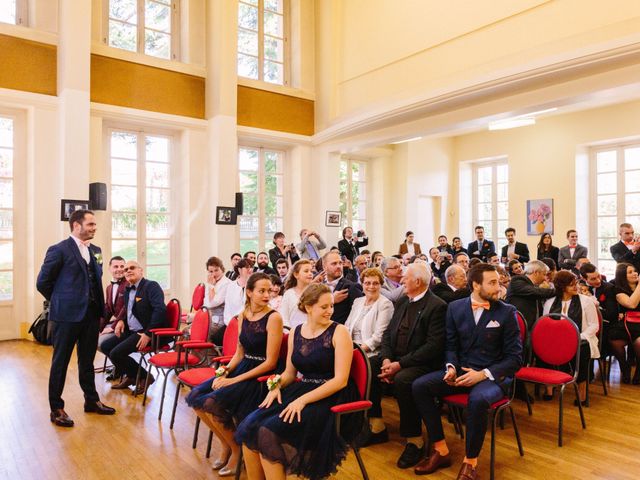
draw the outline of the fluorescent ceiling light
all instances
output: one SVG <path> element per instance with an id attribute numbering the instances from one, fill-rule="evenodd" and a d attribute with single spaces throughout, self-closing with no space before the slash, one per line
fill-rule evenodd
<path id="1" fill-rule="evenodd" d="M 546 109 L 525 114 L 517 116 L 504 120 L 490 122 L 488 129 L 492 131 L 497 130 L 503 130 L 536 124 L 535 116 L 556 111 L 557 107 Z"/>
<path id="2" fill-rule="evenodd" d="M 556 107 L 552 107 L 554 108 L 550 108 L 538 111 L 533 112 L 516 117 L 514 118 L 526 117 L 530 117 L 547 113 L 553 112 L 559 109 Z"/>
<path id="3" fill-rule="evenodd" d="M 391 144 L 400 144 L 418 140 L 422 139 L 422 137 L 420 136 L 418 137 L 414 137 L 407 139 L 395 142 L 391 142 Z"/>

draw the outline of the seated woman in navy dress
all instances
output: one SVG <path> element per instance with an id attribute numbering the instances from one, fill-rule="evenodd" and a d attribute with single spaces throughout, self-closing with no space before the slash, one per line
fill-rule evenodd
<path id="1" fill-rule="evenodd" d="M 213 465 L 214 470 L 220 469 L 219 476 L 235 475 L 240 448 L 233 438 L 235 427 L 244 417 L 257 408 L 264 397 L 264 386 L 256 381 L 257 377 L 273 372 L 277 365 L 283 332 L 282 318 L 279 313 L 269 307 L 271 280 L 268 274 L 255 273 L 247 280 L 245 309 L 238 316 L 239 340 L 236 352 L 228 365 L 225 373 L 204 382 L 193 389 L 186 400 L 196 413 L 219 439 L 222 446 L 220 458 Z"/>
<path id="2" fill-rule="evenodd" d="M 242 444 L 248 478 L 255 479 L 283 480 L 287 474 L 300 476 L 315 480 L 329 476 L 346 456 L 346 446 L 335 430 L 334 417 L 330 410 L 332 405 L 358 400 L 357 388 L 349 379 L 353 348 L 349 332 L 346 327 L 331 321 L 333 310 L 333 295 L 326 285 L 314 283 L 306 288 L 299 301 L 299 309 L 308 315 L 307 322 L 297 326 L 290 336 L 286 370 L 257 410 L 247 416 L 237 429 L 235 439 Z M 345 438 L 352 438 L 359 426 L 354 419 L 345 418 L 341 432 Z M 298 371 L 304 376 L 301 382 L 295 382 Z"/>

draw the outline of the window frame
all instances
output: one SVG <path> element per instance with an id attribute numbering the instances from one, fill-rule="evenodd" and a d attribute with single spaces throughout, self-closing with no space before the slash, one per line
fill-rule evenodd
<path id="1" fill-rule="evenodd" d="M 369 163 L 363 160 L 349 157 L 341 157 L 340 160 L 341 165 L 344 161 L 347 165 L 347 187 L 346 210 L 346 214 L 342 216 L 341 223 L 341 227 L 351 226 L 356 230 L 362 230 L 366 231 L 367 227 L 368 209 L 368 191 Z M 352 165 L 355 163 L 364 167 L 365 171 L 364 180 L 358 180 L 358 183 L 364 184 L 364 199 L 362 201 L 365 205 L 364 209 L 365 215 L 364 219 L 356 219 L 360 223 L 355 228 L 353 224 L 353 198 L 352 194 L 353 178 L 353 172 Z M 340 186 L 341 182 L 340 175 L 338 175 L 338 192 L 340 195 Z M 339 208 L 341 203 L 339 198 L 338 200 Z M 357 202 L 361 202 L 360 197 Z"/>
<path id="2" fill-rule="evenodd" d="M 258 18 L 258 78 L 254 78 L 242 76 L 238 71 L 238 56 L 241 54 L 253 57 L 255 56 L 240 52 L 236 47 L 236 71 L 239 78 L 254 81 L 264 82 L 269 85 L 286 86 L 290 86 L 291 51 L 290 46 L 290 0 L 283 0 L 283 7 L 282 11 L 283 21 L 283 63 L 283 83 L 281 84 L 264 80 L 264 63 L 265 59 L 264 50 L 264 42 L 265 36 L 269 36 L 264 31 L 264 24 L 265 0 L 258 0 Z M 255 5 L 251 5 L 248 0 L 238 0 L 238 9 L 242 3 L 255 7 Z M 254 32 L 239 26 L 239 18 L 237 27 L 238 31 L 243 30 Z"/>
<path id="3" fill-rule="evenodd" d="M 1 269 L 0 273 L 11 272 L 11 298 L 0 299 L 0 305 L 7 306 L 13 305 L 16 298 L 16 286 L 20 283 L 16 281 L 16 260 L 22 252 L 20 252 L 20 245 L 16 243 L 16 221 L 15 210 L 16 200 L 20 201 L 20 193 L 17 188 L 16 175 L 23 174 L 21 163 L 16 161 L 21 154 L 21 139 L 24 133 L 21 129 L 25 127 L 21 122 L 21 115 L 15 112 L 7 111 L 0 109 L 0 117 L 11 120 L 12 124 L 13 134 L 11 150 L 12 150 L 12 177 L 0 177 L 0 180 L 11 180 L 12 196 L 12 204 L 11 208 L 2 208 L 0 211 L 10 211 L 12 214 L 12 234 L 10 239 L 2 239 L 1 242 L 10 242 L 12 246 L 12 260 L 10 269 Z"/>
<path id="4" fill-rule="evenodd" d="M 167 61 L 181 61 L 180 48 L 180 15 L 181 9 L 180 0 L 171 0 L 170 6 L 171 8 L 170 47 L 170 58 L 165 58 L 156 56 L 145 53 L 145 32 L 147 28 L 145 24 L 145 0 L 136 0 L 137 4 L 137 17 L 138 21 L 136 25 L 136 50 L 133 51 L 113 46 L 109 44 L 110 0 L 103 0 L 103 23 L 102 21 L 103 29 L 102 41 L 105 46 L 134 54 L 144 55 L 155 59 Z M 115 19 L 114 20 L 124 23 L 121 20 Z"/>
<path id="5" fill-rule="evenodd" d="M 15 25 L 19 26 L 28 27 L 29 26 L 28 19 L 28 0 L 16 0 L 15 15 L 15 23 L 1 22 L 0 23 L 8 25 Z"/>
<path id="6" fill-rule="evenodd" d="M 479 161 L 472 164 L 472 221 L 474 230 L 472 239 L 475 240 L 475 226 L 483 226 L 485 230 L 485 238 L 493 241 L 497 250 L 506 244 L 506 237 L 503 230 L 499 229 L 499 222 L 506 220 L 502 218 L 498 218 L 498 184 L 507 184 L 507 197 L 506 202 L 508 210 L 509 204 L 509 165 L 507 157 L 498 157 L 488 160 Z M 478 207 L 480 202 L 478 202 L 478 169 L 492 167 L 491 192 L 491 235 L 486 235 L 487 226 L 485 220 L 479 220 Z M 507 166 L 507 178 L 506 182 L 497 182 L 497 168 L 500 166 Z M 509 216 L 507 215 L 506 221 L 508 229 L 510 223 Z"/>

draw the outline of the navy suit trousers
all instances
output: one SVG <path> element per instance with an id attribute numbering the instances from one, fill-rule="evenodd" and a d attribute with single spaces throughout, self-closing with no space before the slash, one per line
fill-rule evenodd
<path id="1" fill-rule="evenodd" d="M 471 387 L 456 387 L 450 386 L 443 381 L 445 372 L 441 370 L 427 374 L 414 381 L 412 389 L 415 402 L 425 424 L 431 444 L 432 443 L 445 439 L 439 409 L 434 399 L 443 396 L 460 393 L 469 393 L 469 401 L 467 411 L 467 417 L 466 454 L 467 458 L 477 458 L 481 450 L 487 428 L 488 410 L 490 405 L 504 397 L 504 392 L 494 381 L 486 380 Z"/>

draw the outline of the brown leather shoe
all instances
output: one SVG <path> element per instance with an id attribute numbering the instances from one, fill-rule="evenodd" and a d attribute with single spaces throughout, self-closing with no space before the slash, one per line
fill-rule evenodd
<path id="1" fill-rule="evenodd" d="M 471 464 L 463 462 L 460 470 L 457 477 L 457 480 L 476 480 L 477 476 L 477 468 L 474 468 Z"/>
<path id="2" fill-rule="evenodd" d="M 130 386 L 135 384 L 135 379 L 129 378 L 129 377 L 125 375 L 122 379 L 120 383 L 117 384 L 112 386 L 111 389 L 117 390 L 121 390 L 126 389 Z"/>
<path id="3" fill-rule="evenodd" d="M 50 413 L 50 420 L 57 425 L 63 427 L 74 427 L 74 422 L 66 413 L 63 409 L 56 409 Z"/>
<path id="4" fill-rule="evenodd" d="M 441 468 L 445 468 L 451 466 L 451 458 L 450 453 L 444 456 L 440 455 L 436 450 L 432 450 L 431 455 L 423 460 L 415 467 L 414 472 L 417 475 L 427 475 L 432 473 Z"/>
<path id="5" fill-rule="evenodd" d="M 136 387 L 135 393 L 134 394 L 135 396 L 144 394 L 147 389 L 155 382 L 155 378 L 151 375 L 150 374 L 149 379 L 149 380 L 145 386 L 145 378 L 142 378 L 139 382 Z"/>
<path id="6" fill-rule="evenodd" d="M 85 401 L 84 408 L 85 413 L 97 413 L 101 415 L 112 415 L 116 413 L 116 411 L 114 408 L 104 405 L 101 401 L 89 402 Z"/>

